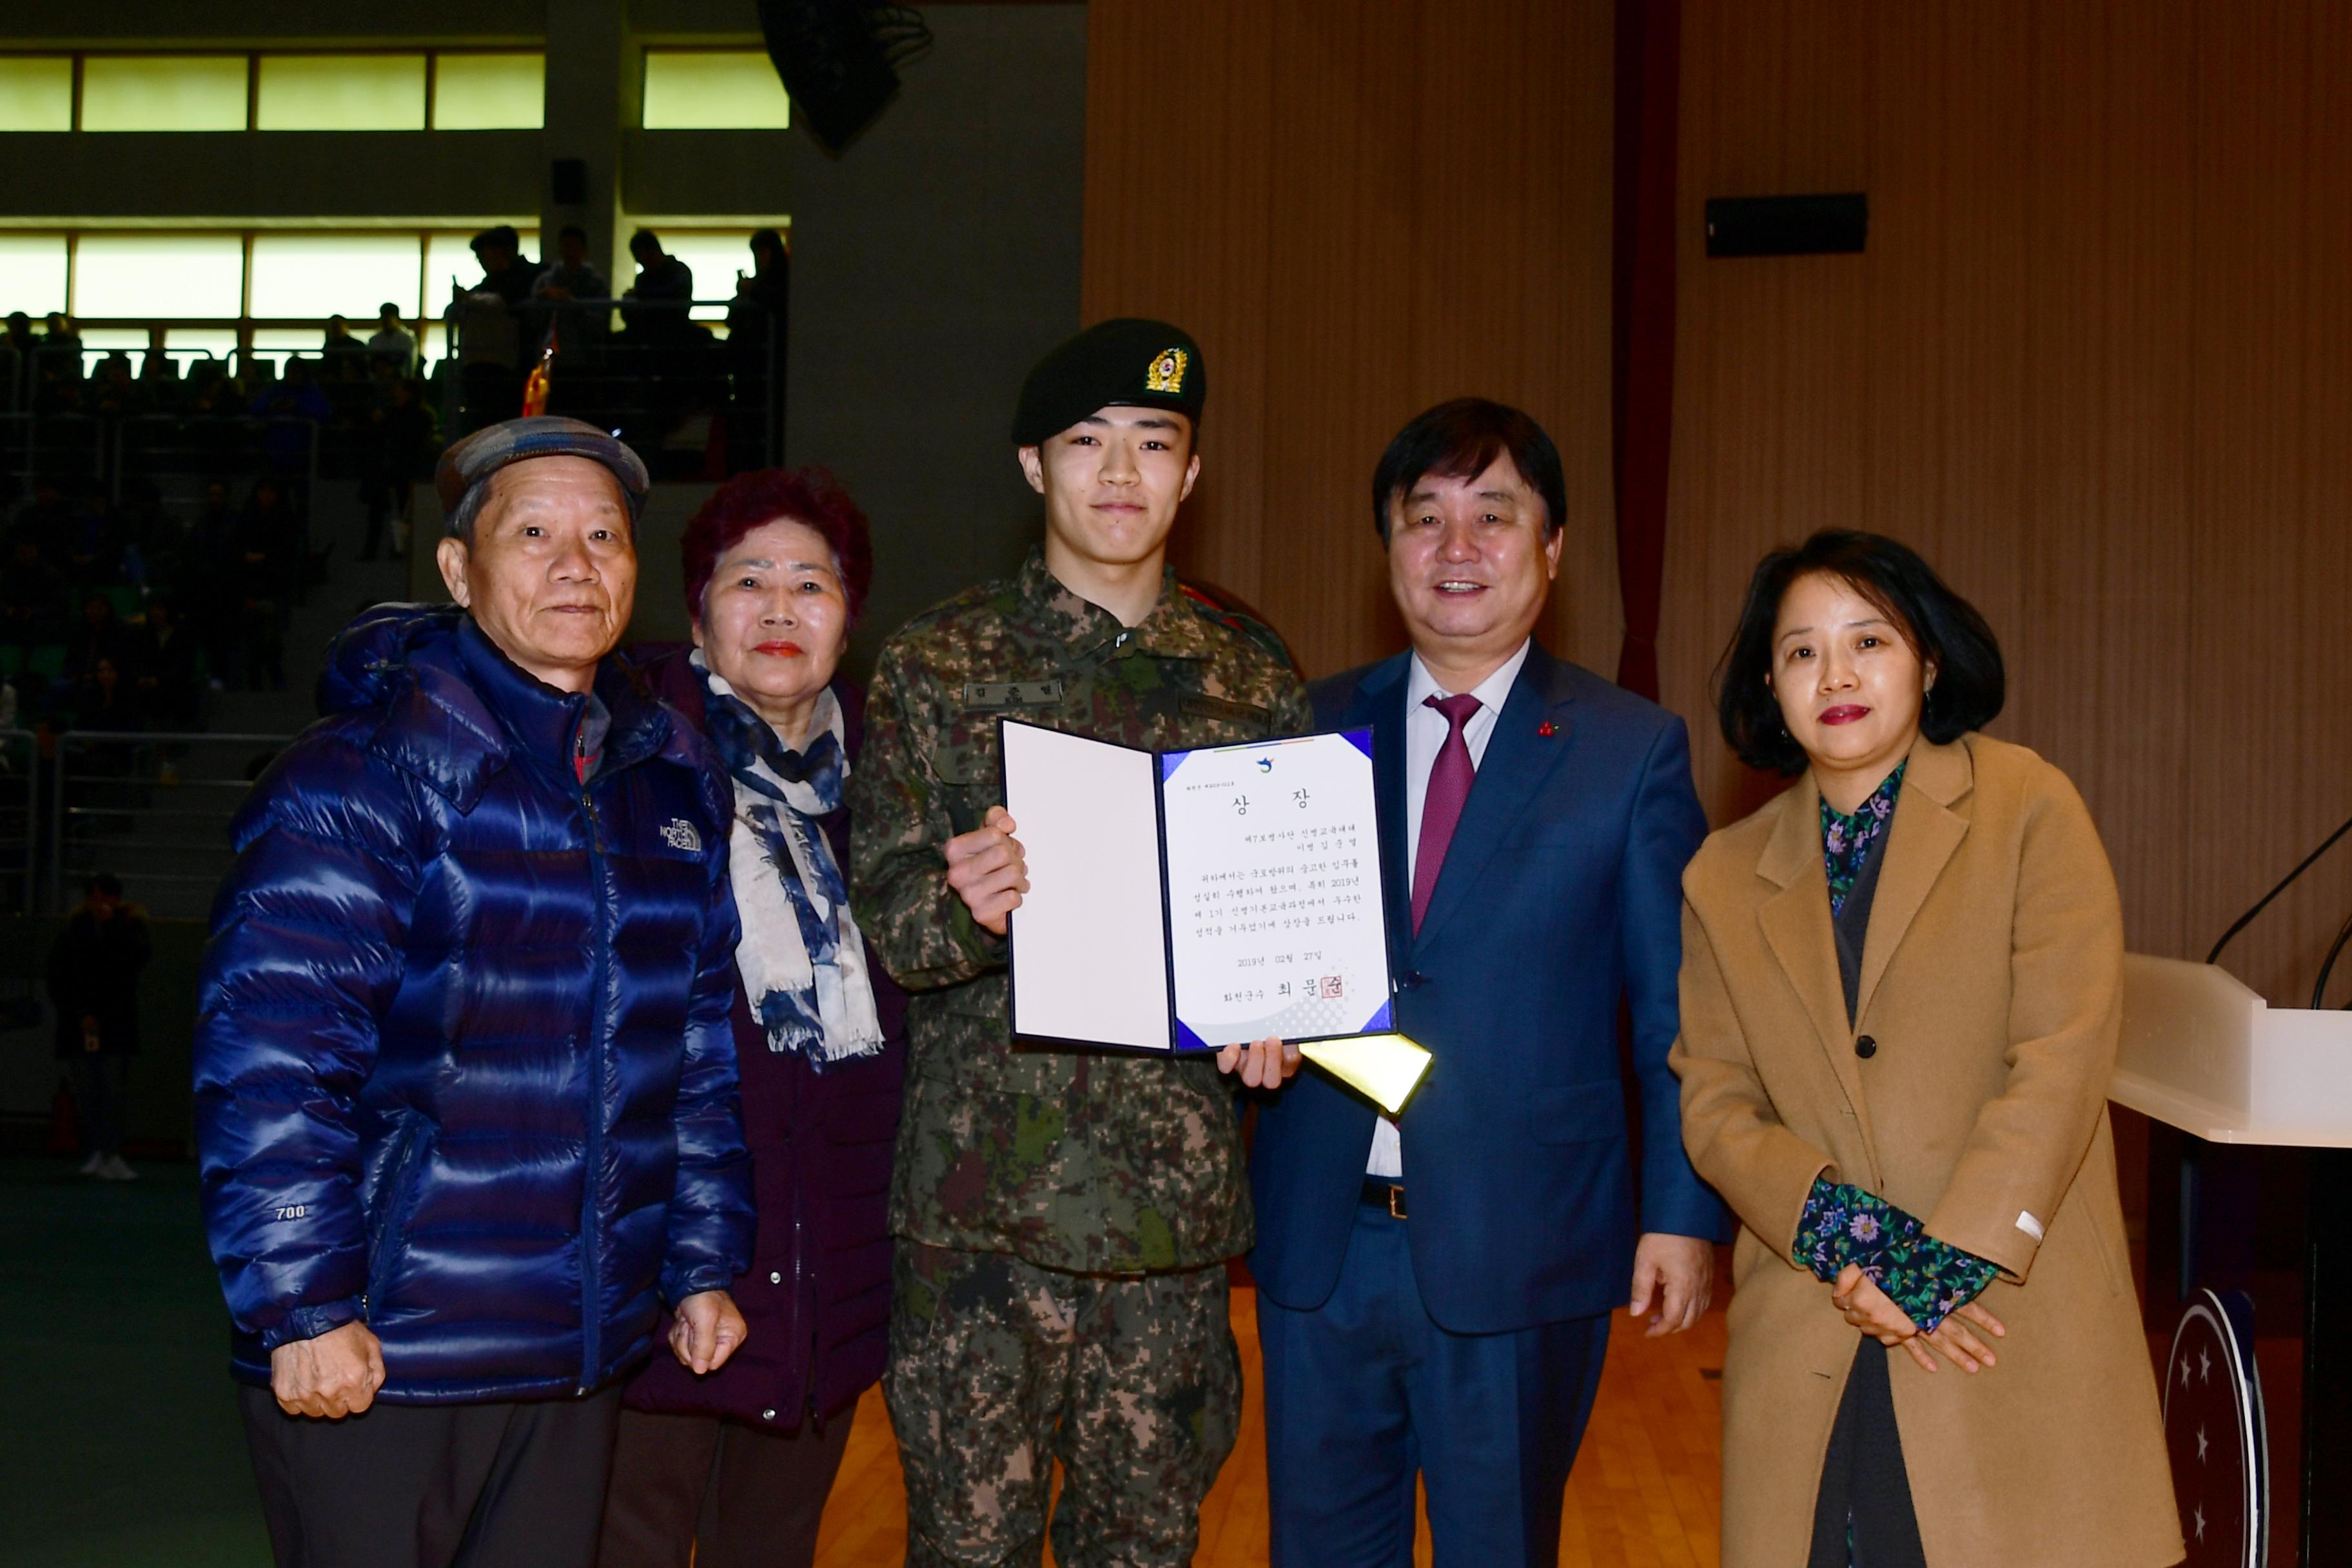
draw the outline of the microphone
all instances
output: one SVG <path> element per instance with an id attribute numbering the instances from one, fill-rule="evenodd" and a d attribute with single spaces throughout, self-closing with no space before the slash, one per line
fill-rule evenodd
<path id="1" fill-rule="evenodd" d="M 2352 943 L 2352 916 L 2347 916 L 2321 965 L 2313 991 L 2310 1005 L 2313 1010 L 2323 1009 L 2325 994 L 2336 963 L 2348 943 Z"/>
<path id="2" fill-rule="evenodd" d="M 2230 927 L 2216 942 L 2205 961 L 2210 964 L 2215 963 L 2228 943 L 2258 916 L 2272 902 L 2352 828 L 2352 817 L 2345 822 Z"/>

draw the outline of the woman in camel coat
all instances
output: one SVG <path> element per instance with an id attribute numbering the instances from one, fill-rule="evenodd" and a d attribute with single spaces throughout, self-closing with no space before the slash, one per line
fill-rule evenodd
<path id="1" fill-rule="evenodd" d="M 2122 917 L 2095 826 L 2066 776 L 2030 751 L 1975 733 L 2001 706 L 2000 655 L 1984 621 L 1906 546 L 1869 534 L 1828 532 L 1760 564 L 1722 675 L 1725 734 L 1747 761 L 1801 776 L 1759 813 L 1711 837 L 1685 873 L 1680 1072 L 1685 1144 L 1697 1169 L 1740 1215 L 1724 1382 L 1725 1568 L 1970 1568 L 2032 1564 L 2162 1568 L 2183 1556 L 2154 1382 L 2126 1248 L 2105 1096 L 2121 1019 Z"/>

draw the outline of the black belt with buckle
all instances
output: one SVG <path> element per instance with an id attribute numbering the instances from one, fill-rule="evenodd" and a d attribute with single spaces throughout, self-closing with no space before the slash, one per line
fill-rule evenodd
<path id="1" fill-rule="evenodd" d="M 1381 1178 L 1367 1177 L 1362 1184 L 1360 1200 L 1362 1205 L 1385 1210 L 1393 1219 L 1403 1220 L 1407 1218 L 1404 1185 Z"/>

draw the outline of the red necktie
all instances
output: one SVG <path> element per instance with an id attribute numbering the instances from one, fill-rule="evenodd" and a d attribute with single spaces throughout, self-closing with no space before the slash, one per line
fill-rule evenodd
<path id="1" fill-rule="evenodd" d="M 1444 698 L 1427 697 L 1423 703 L 1446 717 L 1451 729 L 1433 763 L 1425 793 L 1412 886 L 1412 914 L 1415 934 L 1420 931 L 1447 850 L 1475 775 L 1465 732 L 1467 721 L 1482 706 L 1475 695 L 1464 694 Z"/>

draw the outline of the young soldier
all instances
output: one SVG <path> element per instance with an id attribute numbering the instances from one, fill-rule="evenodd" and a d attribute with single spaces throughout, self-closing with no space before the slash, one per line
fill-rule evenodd
<path id="1" fill-rule="evenodd" d="M 1014 824 L 1003 808 L 996 721 L 1004 714 L 1153 750 L 1196 747 L 1308 731 L 1312 709 L 1276 633 L 1178 580 L 1165 563 L 1167 536 L 1200 468 L 1193 440 L 1205 387 L 1200 350 L 1185 332 L 1159 321 L 1120 319 L 1087 330 L 1046 355 L 1025 382 L 1012 434 L 1028 482 L 1045 498 L 1046 537 L 1013 577 L 972 589 L 917 617 L 885 647 L 869 695 L 866 749 L 854 782 L 853 893 L 862 931 L 912 997 L 910 1070 L 891 1208 L 898 1242 L 887 1393 L 907 1475 L 909 1564 L 990 1564 L 1040 1560 L 1054 1460 L 1066 1467 L 1052 1545 L 1065 1568 L 1191 1562 L 1199 1507 L 1235 1438 L 1241 1389 L 1223 1263 L 1252 1245 L 1253 1221 L 1230 1074 L 1253 1086 L 1276 1086 L 1297 1063 L 1276 1040 L 1183 1059 L 1016 1047 L 1008 1028 L 1005 928 L 1027 884 Z"/>

